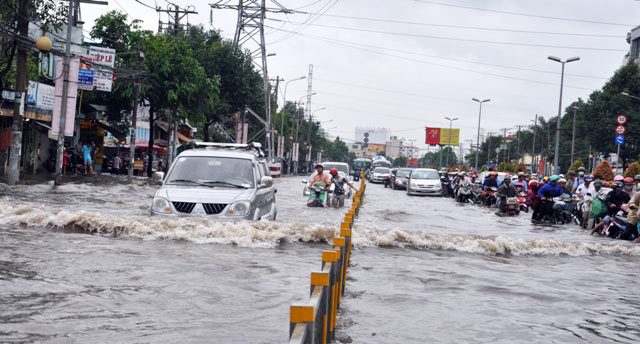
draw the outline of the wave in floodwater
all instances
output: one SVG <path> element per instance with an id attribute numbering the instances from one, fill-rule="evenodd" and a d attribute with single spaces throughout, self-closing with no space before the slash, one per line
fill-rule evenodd
<path id="1" fill-rule="evenodd" d="M 31 203 L 25 204 L 10 202 L 0 202 L 0 224 L 44 229 L 97 234 L 109 236 L 125 236 L 143 239 L 182 240 L 200 243 L 230 244 L 245 247 L 272 247 L 287 242 L 329 242 L 338 232 L 337 227 L 306 224 L 295 224 L 264 221 L 254 222 L 222 222 L 201 218 L 178 218 L 135 216 L 111 216 L 93 212 L 60 210 L 48 207 L 38 208 Z M 640 245 L 624 242 L 567 242 L 551 240 L 532 240 L 516 239 L 502 236 L 452 235 L 435 235 L 426 232 L 376 229 L 369 225 L 357 225 L 354 229 L 354 245 L 361 247 L 373 246 L 384 247 L 406 247 L 418 249 L 432 249 L 456 251 L 469 253 L 511 255 L 566 255 L 575 256 L 604 254 L 640 256 Z"/>

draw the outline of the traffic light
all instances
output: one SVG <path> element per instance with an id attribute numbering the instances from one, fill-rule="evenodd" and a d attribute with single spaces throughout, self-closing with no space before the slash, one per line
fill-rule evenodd
<path id="1" fill-rule="evenodd" d="M 368 138 L 370 133 L 366 132 L 365 131 L 364 136 L 363 143 L 364 141 L 363 147 L 366 148 L 368 147 L 369 138 Z"/>

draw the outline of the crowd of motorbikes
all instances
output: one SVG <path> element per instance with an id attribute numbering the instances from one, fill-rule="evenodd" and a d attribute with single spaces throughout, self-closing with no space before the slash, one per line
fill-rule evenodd
<path id="1" fill-rule="evenodd" d="M 624 204 L 609 207 L 611 200 L 607 198 L 612 193 L 618 194 L 624 192 L 624 187 L 633 185 L 635 191 L 639 189 L 640 175 L 636 178 L 635 182 L 630 178 L 623 179 L 622 176 L 617 176 L 615 182 L 611 186 L 600 181 L 595 182 L 597 186 L 594 192 L 588 192 L 581 198 L 575 193 L 563 193 L 562 195 L 541 200 L 538 206 L 541 213 L 531 219 L 535 224 L 550 225 L 574 223 L 585 229 L 592 229 L 590 234 L 598 234 L 615 239 L 634 240 L 640 241 L 640 234 L 635 224 L 630 224 L 628 220 L 628 212 L 632 209 L 638 209 L 635 205 Z M 516 180 L 514 185 L 518 193 L 512 197 L 506 197 L 498 194 L 498 186 L 483 187 L 483 180 L 475 179 L 465 179 L 466 173 L 461 173 L 451 176 L 441 173 L 442 196 L 452 198 L 461 203 L 471 203 L 487 207 L 494 207 L 498 209 L 495 215 L 504 216 L 513 216 L 524 212 L 528 213 L 534 206 L 521 184 Z M 545 177 L 541 183 L 547 183 L 549 177 Z M 478 178 L 471 173 L 471 178 Z M 586 177 L 591 181 L 591 176 Z"/>

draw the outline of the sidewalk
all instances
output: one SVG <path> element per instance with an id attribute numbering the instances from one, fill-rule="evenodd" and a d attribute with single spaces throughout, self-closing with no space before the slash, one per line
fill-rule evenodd
<path id="1" fill-rule="evenodd" d="M 127 174 L 114 175 L 107 173 L 103 173 L 101 174 L 97 174 L 93 176 L 88 176 L 81 174 L 69 174 L 62 177 L 62 184 L 81 184 L 85 183 L 105 185 L 122 184 L 127 184 Z M 34 174 L 21 174 L 20 176 L 19 185 L 32 185 L 49 183 L 54 180 L 54 174 L 45 172 Z M 153 182 L 150 178 L 144 177 L 134 176 L 132 181 L 136 184 L 144 184 Z M 7 176 L 0 176 L 0 183 L 7 184 Z"/>

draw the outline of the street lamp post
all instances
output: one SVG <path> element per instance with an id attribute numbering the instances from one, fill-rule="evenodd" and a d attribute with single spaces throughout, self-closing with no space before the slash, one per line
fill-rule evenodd
<path id="1" fill-rule="evenodd" d="M 291 80 L 285 83 L 285 85 L 283 97 L 283 111 L 286 105 L 286 100 L 287 88 L 290 82 L 291 83 L 292 82 L 301 80 L 306 79 L 306 76 L 303 76 L 296 79 Z M 284 138 L 284 113 L 282 114 L 281 127 L 281 134 Z"/>
<path id="2" fill-rule="evenodd" d="M 564 77 L 565 64 L 568 63 L 580 60 L 580 57 L 575 57 L 569 58 L 565 61 L 563 61 L 559 58 L 554 56 L 549 56 L 548 59 L 562 64 L 561 80 L 560 91 L 560 97 L 559 102 L 557 123 L 556 134 L 555 152 L 554 159 L 554 168 L 553 173 L 555 174 L 559 173 L 559 155 L 560 133 L 560 124 L 562 108 L 563 85 Z"/>
<path id="3" fill-rule="evenodd" d="M 478 167 L 478 163 L 480 146 L 479 142 L 480 132 L 480 125 L 482 108 L 482 104 L 485 102 L 489 102 L 490 100 L 491 99 L 486 99 L 482 100 L 482 101 L 476 98 L 472 98 L 472 100 L 479 103 L 479 117 L 478 121 L 477 140 L 476 148 L 475 161 L 475 170 L 477 171 Z M 488 154 L 490 154 L 489 151 Z"/>
<path id="4" fill-rule="evenodd" d="M 531 157 L 532 155 L 531 162 L 532 162 L 531 169 L 532 173 L 533 173 L 535 162 L 535 145 L 537 126 L 537 119 L 538 115 L 536 113 L 535 117 L 533 131 L 533 135 L 532 150 Z"/>
<path id="5" fill-rule="evenodd" d="M 449 132 L 448 143 L 449 147 L 451 147 L 451 140 L 452 122 L 459 119 L 457 117 L 452 119 L 448 117 L 445 117 L 445 119 L 450 121 L 450 128 Z M 449 160 L 448 158 L 449 156 L 447 152 L 446 161 L 446 165 L 448 165 Z"/>
<path id="6" fill-rule="evenodd" d="M 571 148 L 570 163 L 573 164 L 574 160 L 574 155 L 575 135 L 576 117 L 576 113 L 578 108 L 577 106 L 573 106 L 573 118 L 572 135 Z"/>

